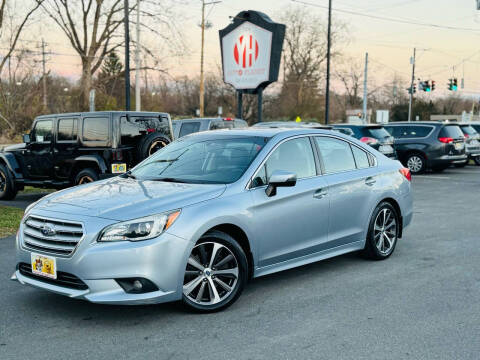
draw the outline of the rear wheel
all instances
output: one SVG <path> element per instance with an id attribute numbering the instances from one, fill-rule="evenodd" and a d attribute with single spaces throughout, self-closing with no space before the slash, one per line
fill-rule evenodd
<path id="1" fill-rule="evenodd" d="M 90 168 L 86 168 L 86 169 L 81 170 L 77 175 L 75 179 L 75 185 L 87 184 L 88 183 L 96 181 L 100 178 L 98 174 L 94 169 Z"/>
<path id="2" fill-rule="evenodd" d="M 0 200 L 13 200 L 16 196 L 18 190 L 15 185 L 12 175 L 6 166 L 0 163 Z"/>
<path id="3" fill-rule="evenodd" d="M 240 245 L 229 235 L 219 231 L 213 231 L 203 235 L 198 244 L 193 248 L 188 260 L 185 272 L 183 286 L 183 302 L 190 309 L 201 312 L 209 312 L 221 310 L 233 304 L 240 295 L 247 280 L 248 268 L 246 255 Z"/>
<path id="4" fill-rule="evenodd" d="M 424 156 L 420 154 L 414 153 L 407 156 L 406 163 L 407 168 L 411 171 L 412 174 L 419 174 L 424 172 L 426 167 L 426 161 Z"/>
<path id="5" fill-rule="evenodd" d="M 366 256 L 372 259 L 380 260 L 388 258 L 393 252 L 395 248 L 400 230 L 399 217 L 394 207 L 389 202 L 382 202 L 377 207 L 373 213 L 369 226 L 364 253 Z"/>

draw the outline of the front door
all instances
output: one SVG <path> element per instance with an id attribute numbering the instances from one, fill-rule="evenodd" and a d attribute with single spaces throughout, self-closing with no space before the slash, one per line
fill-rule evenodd
<path id="1" fill-rule="evenodd" d="M 53 119 L 46 119 L 44 120 L 38 120 L 33 127 L 30 138 L 31 142 L 27 144 L 23 155 L 27 171 L 30 178 L 35 179 L 50 178 L 52 177 L 54 164 L 53 163 Z"/>
<path id="2" fill-rule="evenodd" d="M 254 233 L 258 235 L 258 266 L 263 267 L 276 264 L 324 250 L 328 237 L 329 199 L 326 195 L 326 183 L 317 169 L 311 143 L 309 137 L 302 137 L 285 141 L 276 148 L 256 175 L 253 183 L 255 187 L 252 191 L 254 206 L 252 210 L 254 222 Z M 278 187 L 276 196 L 268 197 L 265 192 L 267 180 L 275 170 L 282 170 L 292 172 L 297 175 L 297 184 L 292 187 Z"/>

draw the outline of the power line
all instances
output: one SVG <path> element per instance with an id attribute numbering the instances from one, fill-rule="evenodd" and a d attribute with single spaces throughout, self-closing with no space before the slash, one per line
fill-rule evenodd
<path id="1" fill-rule="evenodd" d="M 332 9 L 333 11 L 346 14 L 365 17 L 374 19 L 379 20 L 399 23 L 413 25 L 423 26 L 435 28 L 439 29 L 454 30 L 465 31 L 480 32 L 480 29 L 469 28 L 455 27 L 446 25 L 442 25 L 427 23 L 420 22 L 415 20 L 393 18 L 376 15 L 372 15 L 359 12 L 352 11 L 341 9 Z M 293 2 L 299 3 L 310 6 L 325 9 L 329 7 L 321 5 L 299 0 L 290 0 Z"/>

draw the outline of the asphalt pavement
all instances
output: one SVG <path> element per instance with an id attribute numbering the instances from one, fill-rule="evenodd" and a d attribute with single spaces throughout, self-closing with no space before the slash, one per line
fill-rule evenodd
<path id="1" fill-rule="evenodd" d="M 225 311 L 213 314 L 199 315 L 185 312 L 179 303 L 133 307 L 97 305 L 64 297 L 29 287 L 8 280 L 15 267 L 13 236 L 0 241 L 0 359 L 156 359 L 463 359 L 480 359 L 480 194 L 480 169 L 470 166 L 464 169 L 449 169 L 442 173 L 417 176 L 413 179 L 415 210 L 413 223 L 405 232 L 393 255 L 386 261 L 370 261 L 351 254 L 253 280 L 236 303 Z"/>

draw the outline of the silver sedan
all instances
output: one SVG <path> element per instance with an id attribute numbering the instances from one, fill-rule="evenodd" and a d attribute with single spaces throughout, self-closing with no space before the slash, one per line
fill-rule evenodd
<path id="1" fill-rule="evenodd" d="M 194 134 L 175 141 L 121 176 L 60 191 L 49 195 L 27 209 L 16 238 L 17 264 L 13 280 L 71 297 L 105 304 L 143 304 L 182 300 L 187 307 L 200 311 L 215 311 L 229 306 L 238 298 L 249 279 L 288 269 L 342 254 L 359 250 L 372 259 L 386 259 L 392 254 L 403 230 L 412 220 L 412 197 L 409 171 L 401 165 L 351 137 L 327 130 L 305 129 L 249 129 L 245 130 L 223 130 Z"/>

